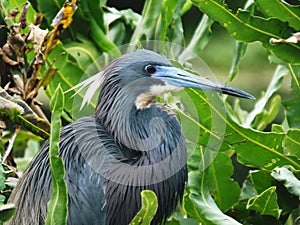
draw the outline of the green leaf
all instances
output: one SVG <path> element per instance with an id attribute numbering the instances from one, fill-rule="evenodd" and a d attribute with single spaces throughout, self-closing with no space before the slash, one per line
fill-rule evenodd
<path id="1" fill-rule="evenodd" d="M 298 180 L 295 176 L 288 168 L 289 167 L 283 167 L 281 168 L 275 168 L 274 170 L 271 174 L 276 180 L 283 183 L 283 184 L 287 189 L 290 193 L 295 195 L 298 197 L 300 197 L 300 180 Z"/>
<path id="2" fill-rule="evenodd" d="M 300 158 L 300 130 L 298 129 L 289 129 L 285 138 L 283 142 L 283 144 L 287 151 L 292 155 L 294 155 L 298 157 L 299 160 Z"/>
<path id="3" fill-rule="evenodd" d="M 142 14 L 142 18 L 133 33 L 130 42 L 135 44 L 141 41 L 146 41 L 155 40 L 166 41 L 178 44 L 182 46 L 184 41 L 182 24 L 181 19 L 181 11 L 185 1 L 181 0 L 180 1 L 164 0 L 147 0 L 144 5 L 144 8 Z M 147 44 L 156 44 L 152 46 L 152 51 L 154 48 L 164 50 L 165 44 L 167 43 L 161 42 L 152 42 Z M 175 54 L 179 54 L 176 51 Z"/>
<path id="4" fill-rule="evenodd" d="M 283 126 L 283 125 L 276 124 L 272 124 L 272 132 L 280 133 L 284 133 L 285 131 L 284 127 Z"/>
<path id="5" fill-rule="evenodd" d="M 60 119 L 63 112 L 64 98 L 62 87 L 58 86 L 51 100 L 50 105 L 52 110 L 51 123 L 51 128 L 49 153 L 51 173 L 52 183 L 52 191 L 50 200 L 48 203 L 48 210 L 45 224 L 48 225 L 57 224 L 62 225 L 66 224 L 67 219 L 68 199 L 67 188 L 66 183 L 64 179 L 65 175 L 65 171 L 63 161 L 59 156 L 59 141 L 60 137 L 61 121 Z"/>
<path id="6" fill-rule="evenodd" d="M 87 115 L 91 115 L 96 107 L 95 102 L 89 102 L 84 109 L 84 111 L 80 111 L 81 102 L 83 101 L 84 96 L 81 92 L 77 93 L 78 89 L 71 89 L 76 85 L 85 77 L 89 77 L 93 73 L 98 70 L 99 72 L 100 67 L 97 63 L 97 61 L 93 63 L 93 60 L 97 57 L 94 51 L 90 52 L 86 52 L 92 49 L 91 43 L 83 41 L 83 45 L 79 43 L 75 45 L 71 44 L 66 47 L 70 53 L 64 54 L 59 60 L 54 63 L 55 67 L 59 68 L 58 72 L 52 81 L 49 85 L 46 90 L 46 94 L 51 98 L 53 96 L 56 89 L 59 84 L 65 93 L 64 97 L 66 100 L 64 106 L 64 110 L 66 111 L 75 119 L 79 117 L 84 114 Z M 65 50 L 62 45 L 58 45 L 48 57 L 48 61 L 51 62 L 55 59 L 55 57 Z M 86 47 L 87 51 L 81 51 L 84 44 L 88 44 Z M 78 61 L 83 59 L 88 64 L 83 64 Z"/>
<path id="7" fill-rule="evenodd" d="M 63 6 L 63 5 L 65 1 L 63 0 L 51 1 L 47 1 L 37 0 L 37 7 L 39 12 L 43 13 L 43 14 L 45 18 L 48 22 L 50 25 L 52 21 L 54 19 L 56 15 Z"/>
<path id="8" fill-rule="evenodd" d="M 211 29 L 211 25 L 213 24 L 213 20 L 208 17 L 207 15 L 203 15 L 203 16 L 192 37 L 188 45 L 182 52 L 178 58 L 180 63 L 181 62 L 185 62 L 189 60 L 191 55 L 191 52 L 197 55 L 199 55 L 207 44 L 211 38 L 212 34 Z"/>
<path id="9" fill-rule="evenodd" d="M 287 68 L 281 65 L 277 67 L 272 79 L 267 89 L 265 94 L 262 97 L 255 105 L 254 109 L 250 112 L 248 117 L 246 121 L 243 125 L 247 127 L 250 127 L 254 120 L 256 116 L 262 113 L 266 107 L 269 100 L 276 91 L 278 91 L 281 86 L 282 85 L 284 76 L 289 72 Z M 260 119 L 263 120 L 263 119 L 264 118 Z"/>
<path id="10" fill-rule="evenodd" d="M 142 17 L 137 13 L 135 13 L 132 9 L 120 10 L 120 11 L 114 8 L 108 7 L 107 6 L 107 11 L 109 11 L 105 13 L 105 22 L 106 30 L 109 31 L 109 26 L 113 23 L 120 19 L 124 21 L 127 25 L 130 25 L 132 29 L 136 28 L 138 24 Z"/>
<path id="11" fill-rule="evenodd" d="M 220 209 L 225 212 L 237 202 L 239 198 L 240 192 L 239 184 L 235 182 L 231 177 L 233 173 L 233 168 L 230 157 L 226 154 L 220 151 L 211 164 L 208 168 L 208 174 L 206 178 L 210 188 L 210 191 Z"/>
<path id="12" fill-rule="evenodd" d="M 147 0 L 144 4 L 144 6 L 142 14 L 142 18 L 139 23 L 131 37 L 130 43 L 138 43 L 138 41 L 143 40 L 149 40 L 153 38 L 153 35 L 155 28 L 153 21 L 157 21 L 157 18 L 159 18 L 162 2 L 162 0 Z"/>
<path id="13" fill-rule="evenodd" d="M 278 206 L 277 202 L 276 187 L 274 186 L 272 186 L 260 194 L 250 199 L 249 200 L 247 204 L 247 209 L 255 210 L 256 211 L 262 215 L 270 215 L 275 217 L 278 219 L 280 215 L 281 211 Z"/>
<path id="14" fill-rule="evenodd" d="M 40 149 L 40 145 L 38 141 L 30 139 L 28 141 L 26 140 L 22 140 L 26 142 L 23 144 L 27 144 L 24 154 L 24 156 L 20 158 L 21 157 L 15 158 L 15 162 L 16 162 L 18 166 L 18 170 L 21 171 L 25 171 L 28 166 L 32 160 L 33 158 L 39 150 Z M 27 133 L 24 134 L 28 136 L 29 134 Z M 31 136 L 33 136 L 32 134 Z M 24 149 L 23 150 L 24 152 Z"/>
<path id="15" fill-rule="evenodd" d="M 257 115 L 252 125 L 256 130 L 264 130 L 267 126 L 269 124 L 274 121 L 281 108 L 281 96 L 279 95 L 275 95 L 275 96 L 271 98 L 269 102 L 267 107 L 265 108 L 263 112 Z"/>
<path id="16" fill-rule="evenodd" d="M 0 168 L 0 189 L 2 192 L 5 188 L 5 180 L 6 180 L 4 168 L 3 167 L 1 163 Z M 2 161 L 2 157 L 0 157 L 1 162 Z"/>
<path id="17" fill-rule="evenodd" d="M 298 66 L 296 66 L 289 64 L 287 65 L 291 75 L 292 79 L 292 83 L 291 88 L 292 86 L 292 92 L 294 95 L 299 97 L 300 95 L 300 67 Z"/>
<path id="18" fill-rule="evenodd" d="M 253 184 L 247 179 L 246 179 L 243 184 L 241 192 L 240 199 L 241 200 L 249 199 L 257 195 L 257 192 Z"/>
<path id="19" fill-rule="evenodd" d="M 207 186 L 204 181 L 204 176 L 199 172 L 193 171 L 189 173 L 189 183 L 188 185 L 190 189 L 191 193 L 185 196 L 184 201 L 184 206 L 187 211 L 189 217 L 196 219 L 203 224 L 208 225 L 240 225 L 240 223 L 235 220 L 227 215 L 223 214 L 214 201 L 210 194 Z"/>
<path id="20" fill-rule="evenodd" d="M 243 42 L 236 42 L 235 45 L 235 51 L 231 66 L 229 74 L 228 82 L 229 82 L 233 81 L 236 76 L 237 76 L 239 68 L 239 66 L 245 53 L 247 48 L 247 44 Z"/>
<path id="21" fill-rule="evenodd" d="M 150 225 L 151 223 L 151 221 L 155 215 L 158 207 L 158 203 L 157 198 L 154 192 L 149 190 L 145 190 L 141 192 L 142 202 L 142 207 L 135 217 L 133 219 L 131 223 L 129 224 L 134 225 Z"/>
<path id="22" fill-rule="evenodd" d="M 269 43 L 270 38 L 276 38 L 276 39 L 289 37 L 293 31 L 284 23 L 277 19 L 273 18 L 265 19 L 261 17 L 251 16 L 250 12 L 242 10 L 239 10 L 237 14 L 235 14 L 230 10 L 226 6 L 223 1 L 215 0 L 195 0 L 194 2 L 197 7 L 204 13 L 219 23 L 237 40 L 243 42 L 250 43 L 256 41 L 261 42 L 264 47 L 272 53 L 278 57 L 290 63 L 296 64 L 300 65 L 300 53 L 299 55 L 300 46 L 295 44 L 286 44 L 274 46 Z"/>
<path id="23" fill-rule="evenodd" d="M 236 41 L 235 46 L 235 51 L 230 69 L 229 76 L 229 77 L 227 80 L 227 82 L 232 82 L 236 76 L 237 76 L 240 64 L 245 53 L 247 49 L 247 44 L 243 42 Z M 254 5 L 252 0 L 251 1 L 247 1 L 244 6 L 244 10 L 245 9 L 251 12 L 252 17 L 255 11 L 255 5 Z"/>
<path id="24" fill-rule="evenodd" d="M 282 146 L 282 143 L 285 137 L 284 133 L 261 132 L 245 128 L 240 126 L 227 117 L 222 106 L 222 103 L 216 99 L 210 97 L 206 98 L 201 91 L 195 90 L 186 90 L 185 93 L 188 93 L 190 99 L 182 98 L 183 105 L 194 104 L 196 107 L 196 111 L 199 115 L 190 110 L 188 114 L 178 109 L 176 110 L 182 115 L 187 117 L 192 124 L 201 131 L 194 135 L 198 135 L 199 139 L 192 139 L 189 141 L 199 141 L 196 143 L 207 147 L 209 153 L 212 149 L 215 152 L 219 150 L 226 150 L 232 148 L 237 152 L 238 158 L 244 165 L 258 167 L 262 167 L 268 170 L 286 165 L 291 165 L 296 169 L 300 169 L 300 164 L 298 160 L 291 156 L 286 155 Z M 207 92 L 205 96 L 211 96 Z M 212 162 L 209 159 L 206 163 Z M 192 130 L 197 130 L 192 127 Z"/>
<path id="25" fill-rule="evenodd" d="M 9 220 L 14 214 L 16 209 L 14 205 L 15 204 L 9 203 L 5 204 L 1 204 L 0 207 L 0 221 L 4 222 Z"/>
<path id="26" fill-rule="evenodd" d="M 90 17 L 89 22 L 90 23 L 91 35 L 92 39 L 97 46 L 103 51 L 105 52 L 109 52 L 112 56 L 117 57 L 121 56 L 121 53 L 115 44 L 110 40 L 109 39 L 105 33 L 99 26 L 97 23 L 96 19 L 94 17 Z"/>
<path id="27" fill-rule="evenodd" d="M 250 170 L 249 173 L 249 178 L 255 189 L 259 194 L 261 193 L 271 186 L 272 186 L 273 179 L 271 176 L 269 171 L 259 170 Z"/>
<path id="28" fill-rule="evenodd" d="M 82 36 L 77 37 L 80 41 L 81 42 L 76 42 L 66 43 L 61 50 L 65 50 L 68 54 L 68 58 L 72 57 L 72 59 L 76 61 L 76 65 L 83 71 L 87 72 L 87 71 L 93 64 L 98 67 L 96 67 L 97 71 L 93 71 L 93 73 L 95 73 L 101 70 L 101 66 L 97 65 L 97 60 L 100 56 L 102 54 L 97 51 L 95 51 L 96 46 L 89 40 Z M 59 68 L 59 70 L 63 70 L 65 68 Z M 69 74 L 65 74 L 66 77 Z M 89 74 L 92 75 L 94 74 Z"/>
<path id="29" fill-rule="evenodd" d="M 295 30 L 299 30 L 300 28 L 300 7 L 298 6 L 294 6 L 290 5 L 283 1 L 279 0 L 255 0 L 256 3 L 260 11 L 262 11 L 266 16 L 279 18 L 281 21 L 288 22 L 290 26 L 294 28 Z"/>
<path id="30" fill-rule="evenodd" d="M 285 109 L 286 116 L 288 123 L 289 127 L 296 128 L 300 128 L 300 119 L 299 115 L 300 109 L 300 99 L 299 97 L 295 97 L 284 101 L 281 103 L 284 105 Z"/>

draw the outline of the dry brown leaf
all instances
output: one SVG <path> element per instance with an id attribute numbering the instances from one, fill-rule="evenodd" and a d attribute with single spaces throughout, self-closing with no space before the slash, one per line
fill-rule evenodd
<path id="1" fill-rule="evenodd" d="M 270 40 L 270 44 L 275 45 L 281 44 L 283 43 L 296 44 L 300 42 L 300 32 L 296 32 L 298 33 L 294 33 L 293 35 L 286 39 L 280 39 L 282 38 L 278 39 L 272 38 Z"/>

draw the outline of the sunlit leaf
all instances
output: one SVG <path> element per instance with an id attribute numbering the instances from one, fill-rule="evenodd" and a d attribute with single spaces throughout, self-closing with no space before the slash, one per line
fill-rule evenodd
<path id="1" fill-rule="evenodd" d="M 271 176 L 269 171 L 259 170 L 252 170 L 250 171 L 249 172 L 249 179 L 250 179 L 253 186 L 258 193 L 261 193 L 271 186 L 272 186 L 273 179 Z"/>
<path id="2" fill-rule="evenodd" d="M 202 223 L 208 225 L 240 225 L 240 223 L 228 216 L 222 213 L 222 212 L 217 206 L 210 194 L 208 188 L 203 179 L 204 176 L 198 172 L 194 171 L 189 173 L 189 185 L 191 192 L 189 195 L 185 196 L 185 201 L 184 205 L 186 210 L 187 210 L 188 216 L 196 219 Z"/>
<path id="3" fill-rule="evenodd" d="M 2 192 L 5 188 L 5 179 L 6 181 L 5 173 L 3 172 L 5 172 L 3 167 L 4 166 L 0 165 L 0 189 Z M 1 161 L 2 159 L 2 157 L 0 157 Z"/>
<path id="4" fill-rule="evenodd" d="M 240 189 L 238 183 L 231 179 L 233 172 L 233 167 L 230 158 L 227 154 L 220 152 L 216 157 L 211 164 L 208 169 L 208 175 L 206 179 L 209 185 L 211 194 L 213 195 L 214 199 L 218 206 L 222 211 L 227 211 L 231 207 L 238 201 L 240 193 Z"/>
<path id="5" fill-rule="evenodd" d="M 58 86 L 51 100 L 52 115 L 51 118 L 51 128 L 49 154 L 51 172 L 52 184 L 52 191 L 50 200 L 48 203 L 48 210 L 45 225 L 60 224 L 66 224 L 67 219 L 68 199 L 67 188 L 66 183 L 64 179 L 65 175 L 65 171 L 63 161 L 59 156 L 59 144 L 61 124 L 61 117 L 63 110 L 64 101 L 64 97 L 63 92 L 60 86 Z"/>
<path id="6" fill-rule="evenodd" d="M 270 99 L 267 107 L 265 107 L 264 111 L 257 115 L 252 125 L 256 130 L 264 130 L 267 126 L 269 124 L 273 122 L 277 116 L 281 108 L 281 97 L 280 95 L 276 95 Z"/>
<path id="7" fill-rule="evenodd" d="M 296 169 L 300 169 L 300 162 L 294 157 L 286 155 L 282 146 L 282 143 L 285 137 L 284 133 L 259 132 L 252 129 L 248 129 L 240 126 L 227 117 L 221 103 L 216 101 L 210 101 L 197 90 L 191 90 L 186 92 L 190 95 L 190 103 L 186 100 L 182 99 L 184 104 L 192 104 L 191 99 L 197 107 L 196 109 L 200 115 L 198 118 L 196 113 L 188 117 L 194 125 L 199 127 L 201 137 L 197 139 L 200 144 L 207 146 L 211 144 L 211 148 L 215 151 L 221 149 L 228 149 L 230 145 L 238 154 L 238 158 L 244 165 L 258 167 L 262 167 L 269 170 L 279 166 L 290 165 L 294 166 Z M 186 115 L 186 113 L 180 112 Z"/>
<path id="8" fill-rule="evenodd" d="M 293 6 L 289 4 L 288 5 L 285 1 L 277 0 L 255 0 L 256 3 L 258 7 L 266 16 L 271 17 L 275 17 L 285 22 L 288 22 L 290 26 L 298 30 L 300 29 L 300 7 L 298 6 Z"/>
<path id="9" fill-rule="evenodd" d="M 289 192 L 297 196 L 298 197 L 300 197 L 300 180 L 296 178 L 294 174 L 287 168 L 289 167 L 283 167 L 281 168 L 275 168 L 273 172 L 271 174 L 275 179 L 283 183 L 283 184 L 287 189 Z"/>
<path id="10" fill-rule="evenodd" d="M 247 206 L 248 209 L 251 209 L 256 211 L 263 215 L 269 215 L 279 218 L 281 211 L 278 206 L 277 202 L 276 187 L 272 186 L 260 194 L 250 199 L 249 200 Z"/>
<path id="11" fill-rule="evenodd" d="M 15 204 L 9 203 L 5 204 L 0 204 L 0 221 L 4 222 L 7 221 L 13 216 L 16 209 L 14 205 Z"/>
<path id="12" fill-rule="evenodd" d="M 287 151 L 292 155 L 294 155 L 298 157 L 299 160 L 300 158 L 300 130 L 296 129 L 289 129 L 285 138 L 283 142 L 283 144 Z"/>
<path id="13" fill-rule="evenodd" d="M 247 179 L 246 179 L 243 184 L 241 191 L 240 200 L 250 199 L 251 198 L 257 195 L 257 192 L 253 184 Z"/>
<path id="14" fill-rule="evenodd" d="M 229 75 L 228 81 L 231 82 L 237 76 L 239 68 L 239 66 L 243 57 L 245 53 L 247 48 L 247 44 L 243 42 L 236 42 L 235 47 L 235 53 L 232 62 L 230 70 Z"/>
<path id="15" fill-rule="evenodd" d="M 141 192 L 142 200 L 142 207 L 135 217 L 133 219 L 130 225 L 150 225 L 151 223 L 151 221 L 155 215 L 158 207 L 158 203 L 157 198 L 154 192 L 149 190 L 145 190 Z"/>
<path id="16" fill-rule="evenodd" d="M 249 127 L 250 127 L 256 116 L 262 113 L 264 110 L 269 100 L 276 91 L 281 87 L 283 80 L 284 76 L 289 72 L 287 68 L 283 66 L 278 66 L 268 87 L 265 94 L 263 95 L 261 99 L 259 99 L 255 105 L 255 107 L 249 115 L 245 123 L 244 122 L 244 126 Z"/>
<path id="17" fill-rule="evenodd" d="M 299 97 L 295 97 L 284 101 L 282 103 L 284 106 L 286 110 L 286 115 L 289 126 L 293 128 L 300 128 L 300 117 L 298 116 L 300 111 L 300 99 Z"/>
<path id="18" fill-rule="evenodd" d="M 222 1 L 214 0 L 195 0 L 194 3 L 202 12 L 206 14 L 213 19 L 218 22 L 238 41 L 250 43 L 256 41 L 261 42 L 264 47 L 277 56 L 282 59 L 290 63 L 300 64 L 300 56 L 299 52 L 300 48 L 297 44 L 286 44 L 274 46 L 269 43 L 270 38 L 285 38 L 290 36 L 293 30 L 289 28 L 286 24 L 275 18 L 271 18 L 265 19 L 261 17 L 253 16 L 248 11 L 240 10 L 236 14 L 229 10 L 226 5 Z"/>
<path id="19" fill-rule="evenodd" d="M 197 55 L 199 55 L 203 49 L 208 43 L 211 37 L 212 33 L 210 28 L 213 23 L 213 20 L 208 17 L 207 15 L 203 15 L 203 16 L 192 37 L 188 45 L 187 46 L 180 55 L 178 59 L 181 63 L 189 60 L 190 52 L 192 52 Z"/>

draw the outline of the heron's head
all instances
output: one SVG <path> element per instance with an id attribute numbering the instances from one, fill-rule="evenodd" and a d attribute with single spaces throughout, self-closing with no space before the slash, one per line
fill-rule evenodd
<path id="1" fill-rule="evenodd" d="M 146 50 L 139 50 L 134 52 L 126 54 L 115 60 L 104 69 L 105 78 L 103 86 L 107 91 L 112 92 L 119 90 L 126 94 L 127 98 L 131 98 L 138 109 L 142 109 L 148 106 L 154 97 L 158 96 L 166 92 L 179 90 L 185 88 L 193 88 L 217 92 L 221 93 L 249 99 L 254 99 L 253 96 L 241 90 L 203 78 L 175 67 L 172 64 L 167 58 L 152 51 Z"/>

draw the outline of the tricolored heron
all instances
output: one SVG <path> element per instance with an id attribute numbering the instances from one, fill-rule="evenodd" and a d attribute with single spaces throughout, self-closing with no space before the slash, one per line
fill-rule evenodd
<path id="1" fill-rule="evenodd" d="M 65 164 L 66 174 L 65 178 L 68 186 L 68 224 L 128 225 L 141 206 L 140 192 L 145 189 L 153 190 L 157 196 L 159 205 L 158 210 L 151 224 L 161 224 L 170 216 L 182 199 L 187 178 L 186 155 L 186 147 L 180 124 L 175 115 L 165 105 L 152 101 L 155 97 L 169 91 L 177 90 L 187 87 L 213 91 L 253 100 L 253 96 L 241 90 L 196 76 L 175 67 L 163 56 L 148 50 L 139 50 L 134 52 L 126 54 L 115 60 L 103 69 L 101 81 L 102 85 L 98 105 L 93 116 L 82 118 L 63 128 L 61 132 L 60 151 Z M 49 143 L 48 140 L 34 159 L 11 195 L 10 201 L 16 204 L 17 211 L 10 224 L 20 225 L 25 224 L 35 225 L 44 223 L 51 191 L 51 178 L 48 153 Z"/>

